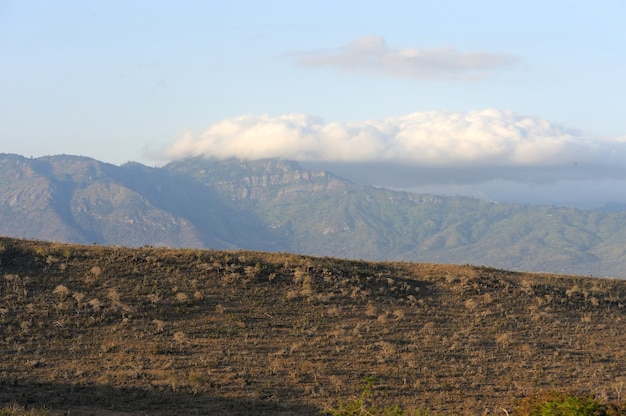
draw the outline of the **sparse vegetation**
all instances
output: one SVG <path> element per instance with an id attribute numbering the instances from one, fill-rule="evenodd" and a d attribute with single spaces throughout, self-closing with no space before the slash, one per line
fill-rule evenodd
<path id="1" fill-rule="evenodd" d="M 374 382 L 378 381 L 377 377 L 368 376 L 363 381 L 364 385 L 361 389 L 359 397 L 353 400 L 345 402 L 340 399 L 339 404 L 336 408 L 329 409 L 325 412 L 333 416 L 404 416 L 408 414 L 405 410 L 403 410 L 397 405 L 380 408 L 375 402 L 372 391 Z"/>
<path id="2" fill-rule="evenodd" d="M 320 414 L 325 410 L 348 413 L 362 409 L 383 414 L 427 415 L 484 414 L 519 415 L 540 392 L 568 389 L 584 392 L 613 414 L 618 414 L 626 370 L 626 282 L 619 280 L 512 272 L 485 267 L 402 263 L 382 263 L 259 252 L 82 246 L 0 238 L 0 406 L 12 403 L 79 415 L 82 407 L 159 415 L 190 414 Z M 588 404 L 567 399 L 556 410 Z M 379 380 L 369 384 L 361 382 L 372 374 Z"/>
<path id="3" fill-rule="evenodd" d="M 626 408 L 614 403 L 604 403 L 592 396 L 576 394 L 559 391 L 547 391 L 535 394 L 525 398 L 515 407 L 515 415 L 522 416 L 617 416 L 626 415 Z"/>
<path id="4" fill-rule="evenodd" d="M 504 406 L 500 410 L 504 415 L 523 416 L 621 416 L 626 415 L 626 408 L 617 403 L 609 403 L 603 402 L 590 395 L 576 394 L 560 391 L 542 391 L 521 399 L 510 413 Z M 338 407 L 329 409 L 325 413 L 335 416 L 435 416 L 430 410 L 418 410 L 410 411 L 401 409 L 398 405 L 383 408 L 379 408 L 372 397 L 373 382 L 377 380 L 372 377 L 367 377 L 359 397 L 351 401 L 346 402 L 340 401 Z"/>
<path id="5" fill-rule="evenodd" d="M 35 409 L 37 408 L 29 409 L 25 408 L 25 407 L 15 403 L 0 408 L 0 416 L 48 416 L 49 413 L 44 409 Z"/>

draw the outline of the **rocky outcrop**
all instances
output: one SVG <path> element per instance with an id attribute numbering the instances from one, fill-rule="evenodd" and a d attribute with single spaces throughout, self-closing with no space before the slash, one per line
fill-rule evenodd
<path id="1" fill-rule="evenodd" d="M 230 201 L 265 201 L 277 198 L 297 198 L 315 193 L 342 193 L 347 191 L 353 184 L 328 172 L 320 171 L 307 171 L 301 168 L 298 162 L 278 160 L 245 161 L 234 159 L 223 161 L 194 158 L 172 163 L 164 167 L 178 173 L 182 173 L 192 176 L 217 192 Z"/>

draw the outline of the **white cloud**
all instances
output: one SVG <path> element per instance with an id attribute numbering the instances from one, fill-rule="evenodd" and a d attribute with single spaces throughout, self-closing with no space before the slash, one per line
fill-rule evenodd
<path id="1" fill-rule="evenodd" d="M 618 143 L 626 143 L 626 134 L 625 136 L 621 136 L 610 140 L 611 142 Z"/>
<path id="2" fill-rule="evenodd" d="M 397 50 L 389 47 L 383 38 L 378 36 L 364 36 L 336 50 L 326 50 L 303 52 L 297 53 L 299 65 L 310 67 L 333 67 L 347 71 L 367 71 L 378 72 L 393 76 L 423 79 L 445 79 L 468 80 L 481 79 L 491 75 L 492 70 L 515 63 L 517 59 L 509 55 L 503 54 L 492 54 L 484 52 L 460 52 L 450 47 L 434 48 L 430 49 L 410 48 Z"/>
<path id="3" fill-rule="evenodd" d="M 276 116 L 262 115 L 246 115 L 218 122 L 199 134 L 185 132 L 165 149 L 165 157 L 171 159 L 201 155 L 219 158 L 235 157 L 245 159 L 280 158 L 305 161 L 348 162 L 384 162 L 435 167 L 543 167 L 569 166 L 573 164 L 606 163 L 606 157 L 623 158 L 624 142 L 615 141 L 602 143 L 586 139 L 576 132 L 543 119 L 518 115 L 509 111 L 486 109 L 464 113 L 440 111 L 418 112 L 399 117 L 350 123 L 338 122 L 324 122 L 321 118 L 298 114 Z"/>
<path id="4" fill-rule="evenodd" d="M 580 183 L 579 207 L 589 203 L 589 185 L 594 189 L 607 182 L 624 184 L 626 179 L 626 142 L 623 137 L 599 141 L 586 138 L 579 133 L 544 119 L 519 115 L 509 111 L 486 109 L 462 113 L 442 111 L 417 112 L 403 116 L 356 122 L 326 122 L 320 118 L 301 114 L 290 114 L 278 116 L 262 115 L 246 115 L 221 121 L 201 132 L 184 132 L 160 152 L 160 161 L 195 156 L 248 159 L 280 158 L 300 161 L 305 168 L 329 171 L 359 183 L 414 189 L 445 189 L 450 186 L 476 190 L 483 189 L 472 185 L 495 183 L 511 184 L 510 189 L 547 189 L 561 183 Z M 617 201 L 615 195 L 622 195 L 623 187 L 604 201 Z M 574 198 L 569 192 L 561 198 Z M 486 192 L 498 199 L 498 193 Z M 559 187 L 553 188 L 556 199 Z"/>

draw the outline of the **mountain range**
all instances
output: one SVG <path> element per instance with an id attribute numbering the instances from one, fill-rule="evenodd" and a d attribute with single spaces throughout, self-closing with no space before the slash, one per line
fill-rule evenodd
<path id="1" fill-rule="evenodd" d="M 517 270 L 601 276 L 626 277 L 626 212 L 587 211 L 573 208 L 500 203 L 459 196 L 441 196 L 404 192 L 354 183 L 329 172 L 303 169 L 297 162 L 273 159 L 252 161 L 191 158 L 175 161 L 161 167 L 151 167 L 133 162 L 118 166 L 79 156 L 64 155 L 28 158 L 12 154 L 0 154 L 0 235 L 74 243 L 127 246 L 156 246 L 273 251 L 357 259 L 470 264 Z"/>

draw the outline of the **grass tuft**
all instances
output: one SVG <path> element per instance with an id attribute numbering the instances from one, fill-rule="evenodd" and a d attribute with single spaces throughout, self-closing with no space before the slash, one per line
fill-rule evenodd
<path id="1" fill-rule="evenodd" d="M 37 409 L 35 408 L 31 409 L 27 409 L 23 406 L 16 403 L 14 403 L 0 408 L 0 416 L 46 416 L 50 413 L 45 409 Z"/>

